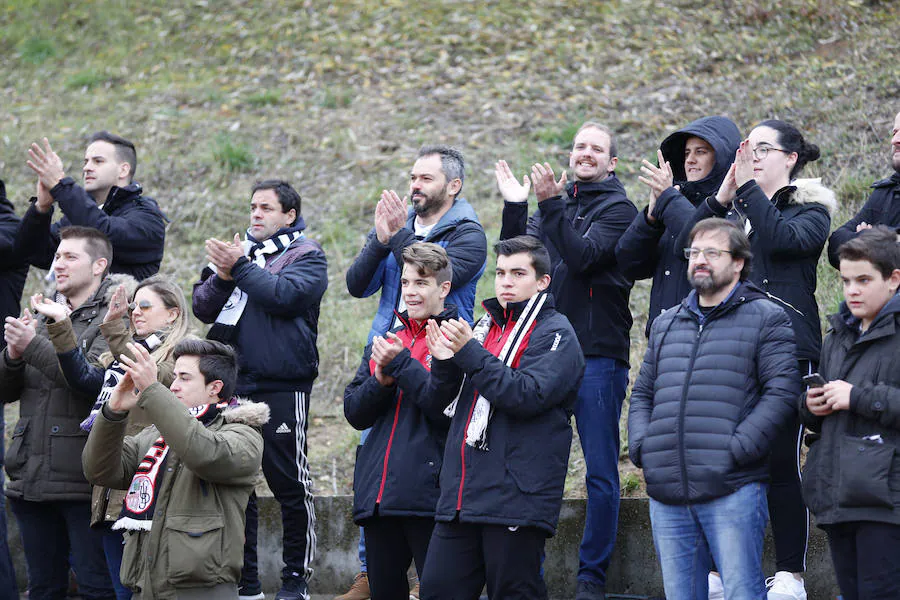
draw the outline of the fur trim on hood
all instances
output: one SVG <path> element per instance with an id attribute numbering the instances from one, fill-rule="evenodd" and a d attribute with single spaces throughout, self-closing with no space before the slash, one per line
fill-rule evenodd
<path id="1" fill-rule="evenodd" d="M 120 284 L 125 286 L 128 298 L 132 298 L 138 283 L 136 279 L 130 275 L 122 273 L 116 273 L 112 274 L 108 274 L 105 279 L 109 282 L 108 286 L 105 291 L 104 297 L 105 303 L 111 302 L 113 295 Z"/>
<path id="2" fill-rule="evenodd" d="M 270 407 L 265 403 L 255 403 L 245 398 L 237 397 L 237 405 L 229 407 L 222 411 L 222 415 L 226 422 L 231 423 L 239 423 L 248 425 L 253 427 L 260 428 L 270 420 Z"/>
<path id="3" fill-rule="evenodd" d="M 801 204 L 814 203 L 822 204 L 828 210 L 829 215 L 833 215 L 837 208 L 837 202 L 835 193 L 821 184 L 821 178 L 807 178 L 805 179 L 797 179 L 791 183 L 797 188 L 791 196 L 791 203 Z"/>

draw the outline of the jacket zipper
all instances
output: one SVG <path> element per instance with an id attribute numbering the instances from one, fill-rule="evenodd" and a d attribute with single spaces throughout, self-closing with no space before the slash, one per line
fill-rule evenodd
<path id="1" fill-rule="evenodd" d="M 700 323 L 693 347 L 687 371 L 687 376 L 683 385 L 682 397 L 680 403 L 678 434 L 679 461 L 682 479 L 684 497 L 686 501 L 689 495 L 688 488 L 688 475 L 686 465 L 686 460 L 684 442 L 684 437 L 685 409 L 690 379 L 699 346 L 700 339 L 703 329 L 703 324 Z"/>
<path id="2" fill-rule="evenodd" d="M 381 503 L 385 486 L 390 453 L 399 417 L 400 408 L 402 399 L 402 390 L 398 396 L 393 423 L 386 450 L 383 463 L 383 469 L 380 486 L 376 501 L 376 505 Z"/>

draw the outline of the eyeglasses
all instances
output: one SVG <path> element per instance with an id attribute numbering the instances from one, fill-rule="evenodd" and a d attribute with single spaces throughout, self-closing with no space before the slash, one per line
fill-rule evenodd
<path id="1" fill-rule="evenodd" d="M 692 260 L 698 258 L 701 253 L 709 260 L 714 261 L 721 257 L 722 253 L 727 253 L 732 254 L 731 251 L 714 248 L 707 248 L 703 249 L 695 248 L 684 248 L 684 255 L 686 259 L 690 259 Z"/>
<path id="2" fill-rule="evenodd" d="M 760 145 L 752 149 L 752 153 L 753 157 L 759 160 L 765 159 L 770 151 L 776 151 L 785 153 L 790 154 L 788 150 L 767 145 Z"/>
<path id="3" fill-rule="evenodd" d="M 143 313 L 153 308 L 153 305 L 147 300 L 142 300 L 138 303 L 133 302 L 129 304 L 128 309 L 129 313 L 133 312 L 136 308 L 140 308 Z"/>

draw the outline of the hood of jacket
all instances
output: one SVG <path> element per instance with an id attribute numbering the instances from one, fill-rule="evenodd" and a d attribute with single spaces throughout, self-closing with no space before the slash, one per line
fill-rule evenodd
<path id="1" fill-rule="evenodd" d="M 432 238 L 436 237 L 440 232 L 454 227 L 462 222 L 469 221 L 480 224 L 476 213 L 473 207 L 463 197 L 457 197 L 453 202 L 450 208 L 438 221 L 427 237 Z M 414 208 L 410 207 L 408 211 L 407 226 L 410 230 L 415 230 L 414 226 L 416 215 Z"/>
<path id="2" fill-rule="evenodd" d="M 716 192 L 732 163 L 741 141 L 741 134 L 734 122 L 724 116 L 710 116 L 698 119 L 668 136 L 660 145 L 664 159 L 669 162 L 672 168 L 675 183 L 679 185 L 683 194 L 693 201 L 702 199 Z M 695 182 L 687 182 L 684 166 L 684 153 L 686 142 L 689 137 L 697 137 L 703 139 L 713 147 L 715 154 L 715 165 L 707 177 Z"/>
<path id="3" fill-rule="evenodd" d="M 738 283 L 728 298 L 715 308 L 710 314 L 710 316 L 717 315 L 739 303 L 769 298 L 769 295 L 747 279 Z M 695 313 L 699 312 L 699 300 L 697 291 L 694 288 L 684 299 L 680 306 L 686 310 Z"/>
<path id="4" fill-rule="evenodd" d="M 240 397 L 235 397 L 236 402 L 228 407 L 222 412 L 222 416 L 226 423 L 235 423 L 244 424 L 256 428 L 260 428 L 270 420 L 270 407 L 265 402 L 253 402 L 246 398 Z"/>
<path id="5" fill-rule="evenodd" d="M 816 203 L 823 205 L 831 215 L 837 210 L 837 202 L 835 193 L 821 184 L 821 178 L 806 178 L 795 180 L 788 186 L 776 192 L 774 202 L 780 209 L 790 204 L 801 205 Z"/>

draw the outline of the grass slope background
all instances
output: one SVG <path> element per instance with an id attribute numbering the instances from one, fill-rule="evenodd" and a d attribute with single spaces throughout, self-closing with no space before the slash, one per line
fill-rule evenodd
<path id="1" fill-rule="evenodd" d="M 423 143 L 450 143 L 462 149 L 469 163 L 463 195 L 475 205 L 493 243 L 498 236 L 502 202 L 495 188 L 492 163 L 504 157 L 519 175 L 536 160 L 565 166 L 573 133 L 586 117 L 602 121 L 618 132 L 619 176 L 639 208 L 646 204 L 646 191 L 636 179 L 641 158 L 651 158 L 664 135 L 700 116 L 724 113 L 746 133 L 760 119 L 775 117 L 792 121 L 822 148 L 822 159 L 805 171 L 836 190 L 842 206 L 833 227 L 847 219 L 866 198 L 868 184 L 890 173 L 887 158 L 890 127 L 900 99 L 900 44 L 896 36 L 900 6 L 891 1 L 763 0 L 614 0 L 606 2 L 401 2 L 394 0 L 160 2 L 8 0 L 0 11 L 0 177 L 21 214 L 35 183 L 25 163 L 28 144 L 46 135 L 77 179 L 87 135 L 105 128 L 134 140 L 139 151 L 137 178 L 171 218 L 162 272 L 173 275 L 188 293 L 204 262 L 202 243 L 208 236 L 227 238 L 247 226 L 250 185 L 257 179 L 276 176 L 290 180 L 300 191 L 309 234 L 320 241 L 328 254 L 330 285 L 323 304 L 320 326 L 321 375 L 313 391 L 310 426 L 310 458 L 317 494 L 350 493 L 356 433 L 342 420 L 342 391 L 357 366 L 376 302 L 348 296 L 343 275 L 364 241 L 381 188 L 403 191 L 416 149 Z M 632 381 L 642 356 L 649 284 L 639 281 L 632 292 Z M 834 309 L 841 293 L 835 273 L 822 261 L 818 296 L 824 314 Z M 582 496 L 584 467 L 577 441 L 574 445 L 566 493 Z M 622 480 L 626 493 L 639 492 L 639 478 L 630 473 Z M 490 273 L 479 284 L 479 299 L 493 295 Z M 28 290 L 38 289 L 40 273 L 33 269 Z"/>

